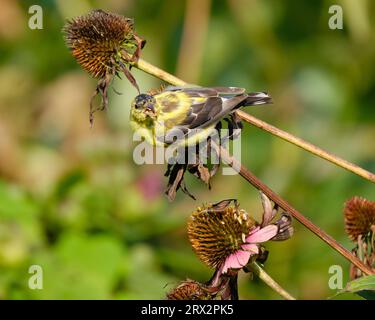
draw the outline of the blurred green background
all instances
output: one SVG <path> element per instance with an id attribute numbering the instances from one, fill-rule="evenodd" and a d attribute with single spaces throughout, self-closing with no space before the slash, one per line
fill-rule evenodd
<path id="1" fill-rule="evenodd" d="M 62 0 L 27 1 L 1 0 L 0 25 L 0 299 L 162 299 L 171 287 L 187 277 L 201 281 L 208 280 L 212 272 L 199 261 L 190 248 L 186 231 L 186 222 L 189 215 L 199 203 L 235 197 L 239 199 L 241 206 L 259 218 L 261 211 L 258 192 L 238 176 L 215 176 L 211 192 L 193 177 L 187 177 L 187 184 L 198 198 L 195 202 L 182 193 L 171 205 L 163 195 L 165 166 L 135 166 L 132 156 L 132 134 L 128 125 L 129 103 L 137 91 L 125 80 L 115 80 L 114 87 L 124 95 L 110 94 L 110 111 L 95 114 L 95 126 L 90 131 L 88 119 L 89 100 L 96 84 L 76 63 L 65 46 L 61 32 L 65 19 L 86 13 L 94 7 L 136 18 L 136 31 L 147 40 L 142 58 L 186 80 L 205 86 L 226 85 L 244 87 L 251 91 L 267 90 L 273 96 L 274 105 L 247 110 L 252 114 L 278 127 L 297 135 L 374 172 L 375 139 L 375 2 L 367 0 L 305 1 L 296 0 L 280 1 L 232 0 L 228 1 L 190 0 L 184 1 L 128 0 L 84 1 Z M 242 162 L 265 182 L 318 225 L 351 250 L 352 245 L 345 235 L 342 212 L 344 201 L 355 194 L 374 199 L 374 185 L 247 124 L 242 137 Z M 335 292 L 328 287 L 330 265 L 342 265 L 344 281 L 348 280 L 349 263 L 301 225 L 295 221 L 295 235 L 290 241 L 267 243 L 270 254 L 265 269 L 285 288 L 299 299 L 323 299 Z M 258 280 L 251 281 L 247 275 L 241 273 L 239 287 L 240 299 L 279 299 L 278 295 Z M 328 28 L 329 6 L 341 4 L 344 11 L 344 30 L 332 30 Z M 32 290 L 28 288 L 29 268 L 33 263 L 42 266 L 44 273 L 43 290 Z M 28 29 L 28 9 L 34 3 L 43 7 L 43 30 Z M 160 85 L 160 81 L 137 70 L 133 71 L 143 91 Z"/>

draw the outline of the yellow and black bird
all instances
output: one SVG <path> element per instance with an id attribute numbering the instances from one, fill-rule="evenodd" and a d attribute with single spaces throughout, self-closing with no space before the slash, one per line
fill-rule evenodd
<path id="1" fill-rule="evenodd" d="M 154 94 L 141 94 L 136 97 L 132 103 L 130 115 L 130 122 L 132 129 L 145 138 L 150 144 L 158 146 L 167 146 L 173 143 L 183 146 L 190 146 L 195 145 L 206 139 L 213 131 L 218 123 L 239 108 L 246 106 L 261 105 L 271 103 L 271 98 L 267 93 L 263 92 L 246 93 L 245 88 L 233 87 L 167 87 L 162 92 Z"/>

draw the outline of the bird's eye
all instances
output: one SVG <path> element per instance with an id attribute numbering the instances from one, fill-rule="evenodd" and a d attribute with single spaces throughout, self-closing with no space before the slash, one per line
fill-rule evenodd
<path id="1" fill-rule="evenodd" d="M 135 103 L 135 108 L 138 109 L 142 108 L 144 104 L 144 101 L 142 100 L 138 101 Z"/>

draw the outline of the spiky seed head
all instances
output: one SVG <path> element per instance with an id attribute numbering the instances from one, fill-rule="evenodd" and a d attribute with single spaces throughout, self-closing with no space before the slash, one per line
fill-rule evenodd
<path id="1" fill-rule="evenodd" d="M 193 249 L 201 261 L 210 267 L 215 268 L 219 267 L 225 260 L 230 255 L 241 249 L 241 245 L 245 243 L 245 238 L 257 224 L 255 220 L 250 217 L 247 212 L 235 206 L 227 206 L 216 210 L 211 203 L 198 208 L 192 214 L 188 223 L 188 235 Z"/>
<path id="2" fill-rule="evenodd" d="M 196 281 L 192 280 L 185 280 L 175 288 L 170 291 L 167 295 L 167 300 L 212 300 L 214 297 L 214 295 L 210 293 L 204 285 Z"/>
<path id="3" fill-rule="evenodd" d="M 346 201 L 344 210 L 345 222 L 345 229 L 348 235 L 351 240 L 356 242 L 360 234 L 364 237 L 372 230 L 371 227 L 375 225 L 375 202 L 366 199 L 361 197 L 356 196 Z"/>
<path id="4" fill-rule="evenodd" d="M 89 116 L 91 127 L 93 124 L 93 115 L 95 111 L 108 109 L 108 89 L 114 76 L 119 76 L 119 72 L 123 72 L 132 85 L 139 91 L 139 87 L 134 77 L 130 71 L 132 64 L 138 61 L 142 49 L 146 42 L 135 33 L 133 19 L 128 18 L 101 10 L 95 10 L 86 15 L 75 18 L 67 22 L 63 29 L 66 43 L 78 63 L 89 73 L 95 78 L 99 78 L 97 86 L 90 103 L 90 112 Z M 101 104 L 97 107 L 94 106 L 94 99 L 97 95 L 101 95 Z"/>
<path id="5" fill-rule="evenodd" d="M 102 10 L 92 10 L 89 14 L 75 18 L 67 22 L 63 29 L 65 36 L 65 40 L 67 45 L 70 49 L 77 62 L 95 78 L 102 78 L 108 73 L 112 73 L 119 71 L 118 62 L 121 57 L 120 52 L 121 49 L 127 49 L 134 39 L 134 24 L 133 19 L 128 18 L 115 14 L 106 12 Z"/>

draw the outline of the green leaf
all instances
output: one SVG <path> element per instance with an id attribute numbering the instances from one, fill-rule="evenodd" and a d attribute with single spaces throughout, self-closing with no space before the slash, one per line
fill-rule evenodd
<path id="1" fill-rule="evenodd" d="M 342 290 L 338 293 L 340 294 L 342 293 L 349 292 L 354 293 L 366 299 L 371 300 L 375 300 L 375 275 L 370 275 L 372 276 L 365 276 L 352 281 L 347 283 L 346 287 Z"/>
<path id="2" fill-rule="evenodd" d="M 367 300 L 375 300 L 375 291 L 373 290 L 361 290 L 363 291 L 358 291 L 356 294 Z"/>

